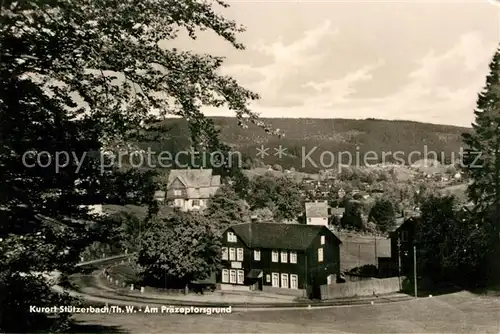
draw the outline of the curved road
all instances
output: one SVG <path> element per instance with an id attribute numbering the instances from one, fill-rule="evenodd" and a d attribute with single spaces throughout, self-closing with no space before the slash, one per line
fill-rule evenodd
<path id="1" fill-rule="evenodd" d="M 215 302 L 209 303 L 189 301 L 175 300 L 137 296 L 132 295 L 121 292 L 106 286 L 100 282 L 104 269 L 95 271 L 90 275 L 82 275 L 81 280 L 82 284 L 81 291 L 68 290 L 58 286 L 53 287 L 54 290 L 60 292 L 67 292 L 72 296 L 80 298 L 87 303 L 94 305 L 103 305 L 132 306 L 141 308 L 147 306 L 152 306 L 156 307 L 166 305 L 179 306 L 228 307 L 228 303 L 219 303 Z M 348 307 L 359 305 L 382 304 L 407 301 L 414 298 L 404 294 L 396 294 L 381 297 L 347 298 L 323 301 L 283 303 L 267 303 L 263 304 L 247 303 L 231 303 L 232 311 L 258 311 L 267 310 L 271 311 L 316 308 Z M 125 258 L 133 254 L 117 256 L 80 263 L 79 266 L 97 264 L 101 264 Z"/>

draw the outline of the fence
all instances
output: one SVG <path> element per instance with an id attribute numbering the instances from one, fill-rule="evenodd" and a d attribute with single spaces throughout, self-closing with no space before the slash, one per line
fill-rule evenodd
<path id="1" fill-rule="evenodd" d="M 376 279 L 354 282 L 341 283 L 321 286 L 321 299 L 328 299 L 361 296 L 368 296 L 379 295 L 397 292 L 401 291 L 400 284 L 400 280 L 397 276 L 392 278 Z M 400 278 L 402 283 L 404 278 Z"/>

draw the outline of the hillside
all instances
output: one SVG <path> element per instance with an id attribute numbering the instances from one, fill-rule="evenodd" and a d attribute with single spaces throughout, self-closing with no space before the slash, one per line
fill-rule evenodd
<path id="1" fill-rule="evenodd" d="M 285 167 L 293 167 L 298 170 L 309 171 L 315 170 L 314 165 L 302 166 L 300 158 L 315 149 L 311 156 L 314 161 L 319 163 L 321 153 L 327 151 L 336 154 L 340 152 L 349 152 L 362 154 L 369 151 L 375 152 L 378 156 L 378 160 L 382 160 L 382 152 L 391 152 L 402 151 L 406 157 L 411 151 L 421 152 L 421 156 L 414 156 L 413 160 L 419 160 L 427 150 L 438 152 L 438 160 L 442 154 L 445 161 L 450 157 L 451 152 L 458 152 L 461 145 L 461 134 L 471 129 L 445 125 L 439 125 L 407 121 L 394 121 L 370 119 L 363 120 L 341 119 L 300 119 L 284 118 L 262 119 L 286 135 L 282 138 L 269 135 L 262 129 L 254 125 L 249 125 L 248 129 L 238 128 L 236 119 L 229 117 L 213 117 L 214 122 L 221 133 L 221 139 L 248 158 L 255 159 L 258 147 L 262 145 L 269 148 L 270 155 L 263 158 L 263 163 L 268 165 L 279 164 Z M 163 122 L 161 126 L 161 142 L 147 144 L 154 151 L 166 150 L 171 151 L 189 147 L 189 132 L 186 121 L 179 119 L 170 119 Z M 286 148 L 287 156 L 279 159 L 273 155 L 280 144 Z M 325 163 L 332 159 L 325 155 Z M 368 162 L 374 163 L 374 159 Z"/>

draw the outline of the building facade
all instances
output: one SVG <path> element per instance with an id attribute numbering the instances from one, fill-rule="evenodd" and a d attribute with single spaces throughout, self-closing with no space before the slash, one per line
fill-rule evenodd
<path id="1" fill-rule="evenodd" d="M 305 203 L 305 214 L 306 224 L 313 225 L 328 226 L 328 205 L 326 201 L 322 201 L 320 202 L 309 202 Z"/>
<path id="2" fill-rule="evenodd" d="M 222 290 L 260 290 L 292 295 L 308 297 L 319 297 L 321 285 L 334 282 L 340 274 L 340 252 L 339 248 L 341 241 L 329 230 L 325 226 L 297 224 L 260 223 L 253 222 L 242 224 L 232 225 L 223 233 L 222 248 L 222 269 L 217 278 Z"/>
<path id="3" fill-rule="evenodd" d="M 181 170 L 170 170 L 165 195 L 166 202 L 171 206 L 176 207 L 183 211 L 196 210 L 202 210 L 206 208 L 209 198 L 215 194 L 221 185 L 220 176 L 212 174 L 212 169 L 185 169 Z M 160 191 L 154 195 L 157 197 L 162 195 Z M 157 200 L 162 201 L 158 197 Z"/>

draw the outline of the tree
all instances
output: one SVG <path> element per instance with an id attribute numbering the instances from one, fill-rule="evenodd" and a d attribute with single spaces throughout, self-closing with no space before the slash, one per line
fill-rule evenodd
<path id="1" fill-rule="evenodd" d="M 249 216 L 248 204 L 244 200 L 240 199 L 234 190 L 229 185 L 225 185 L 220 187 L 214 196 L 210 198 L 205 213 L 207 217 L 213 222 L 216 222 L 218 227 L 223 230 L 229 225 L 234 224 L 248 222 L 250 217 Z"/>
<path id="2" fill-rule="evenodd" d="M 421 218 L 416 230 L 415 241 L 417 245 L 421 273 L 429 277 L 435 282 L 451 282 L 469 287 L 479 283 L 483 280 L 486 267 L 486 250 L 488 246 L 488 240 L 487 231 L 476 222 L 472 213 L 466 209 L 457 208 L 456 202 L 453 196 L 446 196 L 442 197 L 430 196 L 423 201 L 421 208 Z"/>
<path id="3" fill-rule="evenodd" d="M 138 256 L 138 263 L 142 269 L 141 275 L 146 283 L 171 288 L 183 288 L 193 280 L 203 280 L 220 269 L 221 252 L 220 243 L 221 232 L 214 223 L 201 213 L 191 212 L 176 212 L 166 217 L 153 221 L 143 235 Z"/>
<path id="4" fill-rule="evenodd" d="M 341 224 L 342 228 L 348 228 L 358 230 L 362 230 L 364 226 L 363 227 L 362 210 L 362 202 L 354 200 L 346 200 L 345 207 L 345 211 L 341 219 Z"/>
<path id="5" fill-rule="evenodd" d="M 497 50 L 489 66 L 490 72 L 486 79 L 486 85 L 477 97 L 477 106 L 474 112 L 476 121 L 472 124 L 473 132 L 463 134 L 463 139 L 465 146 L 465 154 L 463 163 L 466 175 L 474 181 L 468 187 L 468 196 L 475 206 L 474 210 L 477 220 L 488 233 L 489 247 L 485 250 L 490 254 L 491 262 L 489 266 L 491 270 L 490 279 L 497 283 L 500 278 L 500 265 L 497 260 L 500 255 L 500 159 L 498 159 L 500 152 L 500 95 L 499 91 L 500 83 L 500 50 Z"/>
<path id="6" fill-rule="evenodd" d="M 297 218 L 302 211 L 302 207 L 299 186 L 294 182 L 286 177 L 281 177 L 277 178 L 271 175 L 257 176 L 252 182 L 251 187 L 251 191 L 248 201 L 252 210 L 259 209 L 267 207 L 273 209 L 275 220 L 289 220 Z"/>
<path id="7" fill-rule="evenodd" d="M 391 201 L 387 199 L 383 198 L 376 201 L 369 214 L 369 220 L 374 222 L 382 232 L 388 231 L 395 223 L 395 213 L 393 205 Z"/>
<path id="8" fill-rule="evenodd" d="M 204 106 L 227 106 L 234 111 L 242 126 L 246 120 L 273 132 L 248 109 L 247 102 L 259 97 L 242 87 L 232 78 L 218 74 L 223 58 L 166 48 L 168 41 L 176 38 L 181 30 L 186 30 L 193 39 L 197 30 L 211 30 L 238 49 L 244 49 L 236 40 L 236 34 L 243 30 L 234 22 L 226 19 L 208 2 L 168 0 L 162 1 L 146 0 L 139 3 L 130 0 L 120 1 L 57 0 L 51 1 L 6 1 L 0 2 L 0 172 L 3 190 L 0 196 L 0 217 L 5 224 L 0 232 L 0 330 L 8 332 L 25 332 L 66 330 L 68 314 L 44 315 L 29 313 L 29 305 L 44 305 L 69 304 L 62 296 L 49 294 L 49 285 L 32 273 L 57 270 L 72 272 L 82 250 L 96 240 L 104 239 L 113 231 L 112 222 L 90 215 L 83 205 L 111 201 L 115 183 L 121 183 L 120 189 L 135 189 L 124 197 L 130 202 L 152 202 L 146 188 L 143 192 L 138 171 L 130 171 L 121 178 L 115 155 L 102 152 L 129 153 L 136 151 L 137 142 L 151 139 L 155 123 L 166 115 L 180 116 L 188 121 L 193 144 L 210 149 L 219 149 L 217 135 L 212 122 L 206 119 L 200 110 Z M 57 171 L 54 160 L 56 156 L 63 159 Z M 36 154 L 46 152 L 36 165 Z M 55 319 L 55 327 L 49 327 L 50 319 Z"/>

